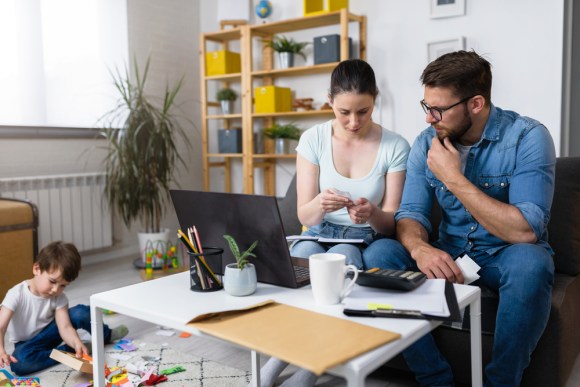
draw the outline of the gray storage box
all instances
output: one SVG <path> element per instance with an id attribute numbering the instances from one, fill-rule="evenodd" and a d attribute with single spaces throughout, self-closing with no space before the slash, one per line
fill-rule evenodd
<path id="1" fill-rule="evenodd" d="M 320 64 L 325 63 L 336 62 L 340 61 L 340 34 L 332 34 L 314 38 L 314 64 Z M 352 58 L 353 52 L 352 44 L 352 40 L 349 36 L 349 58 Z"/>
<path id="2" fill-rule="evenodd" d="M 231 129 L 218 129 L 218 149 L 219 153 L 242 153 L 242 143 L 241 128 L 233 128 Z"/>

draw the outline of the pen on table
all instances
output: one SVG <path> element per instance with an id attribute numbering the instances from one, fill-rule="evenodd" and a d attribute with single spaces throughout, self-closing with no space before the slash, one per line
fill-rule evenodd
<path id="1" fill-rule="evenodd" d="M 344 309 L 343 313 L 346 315 L 356 317 L 423 317 L 422 313 L 418 310 L 385 309 L 365 310 Z"/>

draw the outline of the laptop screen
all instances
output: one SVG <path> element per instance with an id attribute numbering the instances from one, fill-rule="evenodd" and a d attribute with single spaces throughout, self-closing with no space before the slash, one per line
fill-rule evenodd
<path id="1" fill-rule="evenodd" d="M 223 235 L 229 233 L 236 241 L 241 251 L 245 250 L 257 239 L 259 244 L 253 251 L 258 258 L 250 258 L 250 262 L 256 266 L 258 281 L 288 287 L 296 287 L 296 281 L 282 223 L 278 209 L 276 198 L 271 196 L 180 190 L 170 190 L 171 197 L 181 228 L 184 232 L 189 227 L 196 226 L 203 247 L 219 247 L 224 249 L 222 260 L 222 274 L 226 264 L 236 262 Z"/>

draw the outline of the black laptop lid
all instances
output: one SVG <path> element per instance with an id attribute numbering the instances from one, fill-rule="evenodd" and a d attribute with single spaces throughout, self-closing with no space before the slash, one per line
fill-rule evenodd
<path id="1" fill-rule="evenodd" d="M 188 227 L 196 226 L 199 234 L 202 246 L 224 248 L 224 253 L 222 258 L 223 268 L 227 264 L 236 262 L 223 235 L 228 234 L 234 238 L 243 252 L 256 240 L 260 241 L 254 251 L 258 258 L 249 258 L 256 267 L 258 281 L 293 288 L 297 287 L 296 280 L 277 204 L 276 198 L 271 196 L 179 190 L 170 190 L 171 196 L 181 229 L 186 231 Z"/>

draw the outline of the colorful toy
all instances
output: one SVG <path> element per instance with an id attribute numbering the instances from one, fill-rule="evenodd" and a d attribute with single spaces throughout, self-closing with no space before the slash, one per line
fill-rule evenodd
<path id="1" fill-rule="evenodd" d="M 12 374 L 5 369 L 0 369 L 0 381 L 8 380 L 12 380 L 14 377 Z"/>
<path id="2" fill-rule="evenodd" d="M 170 368 L 160 371 L 161 376 L 162 375 L 168 375 L 180 372 L 183 372 L 187 370 L 181 366 L 177 366 L 175 367 Z"/>
<path id="3" fill-rule="evenodd" d="M 145 386 L 150 386 L 155 385 L 162 382 L 166 381 L 169 379 L 164 375 L 159 375 L 151 374 L 148 380 L 143 381 Z"/>
<path id="4" fill-rule="evenodd" d="M 39 378 L 16 377 L 11 380 L 12 385 L 15 386 L 28 386 L 41 387 Z"/>
<path id="5" fill-rule="evenodd" d="M 169 241 L 160 240 L 154 241 L 149 240 L 146 244 L 145 252 L 146 262 L 145 271 L 147 280 L 153 278 L 153 269 L 160 263 L 163 271 L 168 271 L 170 263 L 173 268 L 178 268 L 179 264 L 176 246 Z"/>

